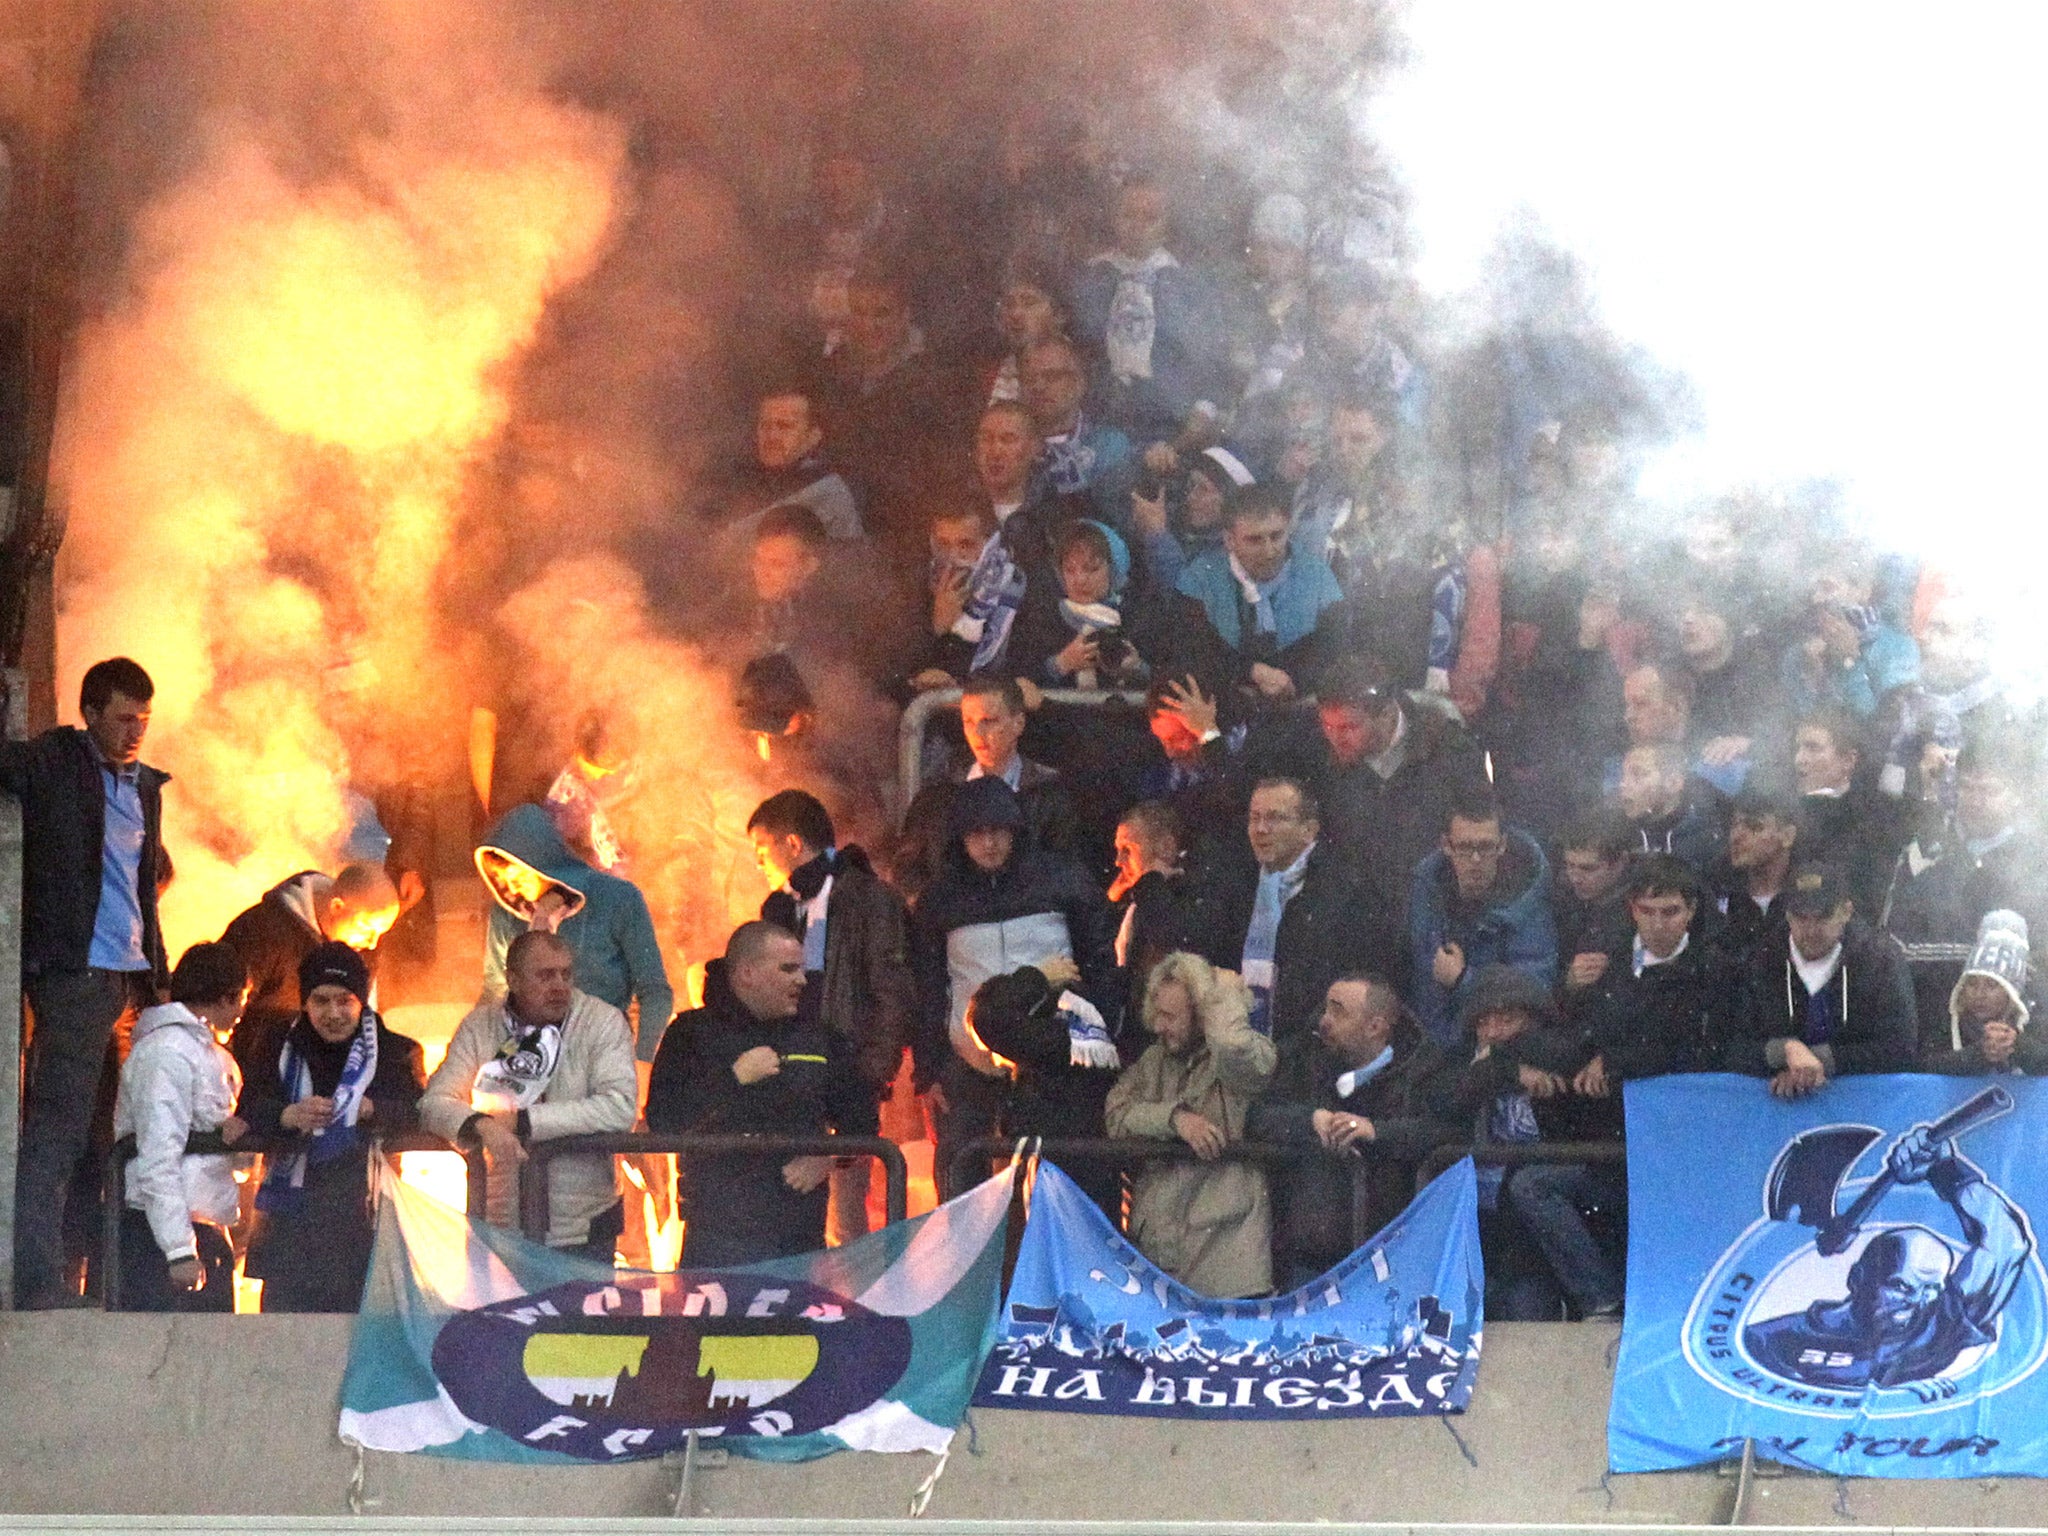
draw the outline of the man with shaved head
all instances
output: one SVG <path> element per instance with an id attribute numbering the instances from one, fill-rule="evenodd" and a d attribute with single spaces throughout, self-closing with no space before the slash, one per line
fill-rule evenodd
<path id="1" fill-rule="evenodd" d="M 722 957 L 707 966 L 703 1006 L 679 1015 L 665 1035 L 653 1065 L 646 1108 L 648 1129 L 661 1133 L 823 1136 L 827 1131 L 872 1136 L 879 1127 L 874 1090 L 862 1081 L 852 1056 L 852 1041 L 801 1009 L 807 977 L 803 942 L 782 925 L 757 919 L 736 928 Z M 678 1202 L 687 1225 L 683 1261 L 693 1267 L 719 1267 L 808 1252 L 824 1247 L 830 1158 L 772 1154 L 685 1157 L 679 1165 Z"/>
<path id="2" fill-rule="evenodd" d="M 1924 1183 L 1953 1211 L 1965 1240 L 1958 1246 L 1922 1225 L 1889 1225 L 1870 1238 L 1847 1275 L 1847 1297 L 1814 1301 L 1804 1309 L 1755 1323 L 1744 1330 L 1744 1346 L 1757 1361 L 1776 1373 L 1830 1391 L 1896 1387 L 1945 1375 L 1965 1350 L 1996 1343 L 1999 1315 L 2011 1297 L 2033 1245 L 2024 1215 L 1949 1143 L 1933 1142 L 1923 1124 L 1901 1137 L 1888 1154 L 1887 1167 L 1897 1185 Z"/>
<path id="3" fill-rule="evenodd" d="M 1314 1031 L 1283 1043 L 1275 1075 L 1247 1119 L 1248 1134 L 1256 1139 L 1304 1147 L 1317 1144 L 1332 1156 L 1294 1164 L 1280 1182 L 1276 1243 L 1284 1272 L 1275 1278 L 1284 1288 L 1316 1277 L 1351 1252 L 1352 1159 L 1369 1161 L 1370 1229 L 1377 1230 L 1401 1211 L 1414 1190 L 1414 1165 L 1436 1145 L 1460 1140 L 1464 1129 L 1430 1114 L 1422 1089 L 1443 1068 L 1443 1052 L 1426 1037 L 1391 985 L 1376 977 L 1353 973 L 1330 982 Z"/>

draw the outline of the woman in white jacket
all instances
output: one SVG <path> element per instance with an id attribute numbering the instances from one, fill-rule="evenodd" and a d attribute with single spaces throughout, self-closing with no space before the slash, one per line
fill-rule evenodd
<path id="1" fill-rule="evenodd" d="M 223 1142 L 233 1144 L 247 1128 L 233 1113 L 241 1086 L 240 1071 L 224 1043 L 239 1017 L 248 986 L 239 954 L 222 943 L 200 943 L 185 951 L 170 979 L 171 1002 L 141 1012 L 121 1075 L 115 1114 L 116 1136 L 134 1135 L 138 1153 L 126 1168 L 121 1234 L 121 1300 L 125 1311 L 233 1311 L 233 1254 L 226 1230 L 237 1217 L 239 1200 L 230 1155 L 187 1155 L 186 1142 L 193 1133 L 218 1132 Z"/>

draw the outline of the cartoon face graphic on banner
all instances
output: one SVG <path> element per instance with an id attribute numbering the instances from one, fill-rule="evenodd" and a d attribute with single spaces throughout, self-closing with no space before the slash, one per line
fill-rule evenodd
<path id="1" fill-rule="evenodd" d="M 2042 1272 L 2026 1211 L 1957 1149 L 1959 1140 L 2014 1108 L 2011 1093 L 1994 1085 L 1942 1116 L 1890 1138 L 1869 1124 L 1829 1124 L 1802 1131 L 1787 1140 L 1772 1163 L 1763 1191 L 1764 1214 L 1728 1247 L 1695 1295 L 1681 1338 L 1691 1368 L 1722 1390 L 1759 1405 L 1823 1420 L 1921 1416 L 1931 1404 L 1959 1408 L 2025 1380 L 2048 1356 Z"/>

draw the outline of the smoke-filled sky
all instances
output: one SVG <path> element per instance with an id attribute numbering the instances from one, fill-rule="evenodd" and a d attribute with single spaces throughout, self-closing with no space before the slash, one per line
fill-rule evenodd
<path id="1" fill-rule="evenodd" d="M 1418 0 L 1402 14 L 1411 54 L 1376 101 L 1373 120 L 1408 186 L 1421 281 L 1438 294 L 1471 285 L 1504 218 L 1524 208 L 1588 266 L 1591 286 L 1613 328 L 1691 378 L 1704 412 L 1704 432 L 1653 466 L 1644 490 L 1694 491 L 1746 480 L 1840 479 L 1870 524 L 1910 548 L 1955 557 L 1957 532 L 2023 541 L 2032 560 L 2048 553 L 2037 441 L 2048 398 L 2048 286 L 2042 279 L 2041 151 L 2048 142 L 2048 102 L 2037 76 L 2048 42 L 2048 6 L 2004 2 L 1922 7 L 1838 0 L 1717 0 L 1712 5 L 1624 0 Z"/>

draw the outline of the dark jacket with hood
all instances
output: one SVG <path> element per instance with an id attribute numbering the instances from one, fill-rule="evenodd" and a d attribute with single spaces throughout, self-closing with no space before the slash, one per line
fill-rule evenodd
<path id="1" fill-rule="evenodd" d="M 639 1002 L 637 1054 L 641 1061 L 651 1061 L 674 1002 L 647 903 L 638 888 L 622 878 L 598 871 L 571 852 L 544 808 L 530 804 L 513 808 L 492 828 L 476 851 L 476 865 L 494 902 L 486 933 L 485 990 L 493 999 L 505 996 L 504 959 L 512 939 L 527 928 L 534 904 L 515 887 L 533 871 L 564 897 L 570 910 L 556 931 L 575 950 L 575 988 L 626 1012 L 634 998 Z"/>
<path id="2" fill-rule="evenodd" d="M 1348 973 L 1371 973 L 1400 982 L 1405 961 L 1396 926 L 1370 887 L 1360 881 L 1335 850 L 1321 840 L 1310 850 L 1301 888 L 1283 909 L 1274 949 L 1274 984 L 1268 1015 L 1276 1048 L 1312 1033 L 1330 983 Z M 1202 911 L 1207 936 L 1200 952 L 1215 966 L 1235 972 L 1242 971 L 1244 945 L 1256 903 L 1259 868 L 1247 857 L 1214 874 Z"/>
<path id="3" fill-rule="evenodd" d="M 1374 1138 L 1353 1153 L 1328 1153 L 1290 1166 L 1278 1179 L 1276 1246 L 1302 1266 L 1322 1271 L 1351 1252 L 1353 1170 L 1357 1158 L 1364 1158 L 1370 1205 L 1369 1229 L 1376 1231 L 1406 1207 L 1414 1192 L 1414 1167 L 1440 1144 L 1469 1141 L 1469 1125 L 1441 1118 L 1426 1099 L 1425 1086 L 1443 1070 L 1444 1052 L 1426 1037 L 1405 1008 L 1400 1010 L 1388 1042 L 1394 1054 L 1387 1066 L 1345 1098 L 1336 1084 L 1352 1067 L 1311 1033 L 1290 1041 L 1281 1049 L 1274 1079 L 1247 1115 L 1247 1133 L 1250 1139 L 1297 1147 L 1320 1147 L 1312 1119 L 1318 1109 L 1356 1114 L 1373 1122 Z"/>
<path id="4" fill-rule="evenodd" d="M 59 726 L 28 741 L 0 743 L 0 786 L 21 800 L 23 836 L 21 960 L 25 978 L 55 971 L 87 971 L 101 893 L 105 813 L 105 772 L 85 730 Z M 156 873 L 162 865 L 161 790 L 170 775 L 147 765 L 137 766 L 137 789 L 145 830 L 138 871 L 143 953 L 158 987 L 167 984 L 169 971 L 158 916 Z"/>
<path id="5" fill-rule="evenodd" d="M 299 1015 L 302 1005 L 299 981 L 299 964 L 326 939 L 318 925 L 318 907 L 332 889 L 332 878 L 317 871 L 305 871 L 277 884 L 256 904 L 232 919 L 220 939 L 239 955 L 249 976 L 250 994 L 235 1034 L 239 1055 L 241 1039 L 279 1035 Z M 376 950 L 360 953 L 373 978 L 376 968 Z"/>
<path id="6" fill-rule="evenodd" d="M 1401 701 L 1405 725 L 1400 766 L 1385 780 L 1365 761 L 1341 767 L 1326 755 L 1314 778 L 1324 833 L 1338 852 L 1374 888 L 1384 909 L 1398 920 L 1404 918 L 1416 866 L 1437 849 L 1452 806 L 1486 784 L 1484 758 L 1460 725 L 1430 700 L 1411 696 Z"/>
<path id="7" fill-rule="evenodd" d="M 942 872 L 950 842 L 951 809 L 961 787 L 972 782 L 965 767 L 920 788 L 907 809 L 891 867 L 895 885 L 913 902 Z M 1023 758 L 1016 795 L 1025 827 L 1037 848 L 1068 855 L 1076 852 L 1078 813 L 1065 783 L 1056 770 Z"/>
<path id="8" fill-rule="evenodd" d="M 1790 957 L 1789 942 L 1758 950 L 1742 975 L 1740 1001 L 1723 1015 L 1719 1034 L 1722 1070 L 1769 1077 L 1784 1067 L 1784 1039 L 1799 1038 L 1818 1055 L 1830 1076 L 1912 1071 L 1919 1041 L 1913 994 L 1897 945 L 1860 918 L 1851 918 L 1843 934 L 1841 962 L 1822 990 L 1829 995 L 1831 1031 L 1823 1038 L 1807 1024 L 1809 993 Z"/>
<path id="9" fill-rule="evenodd" d="M 1461 1140 L 1493 1141 L 1496 1102 L 1523 1094 L 1519 1073 L 1523 1066 L 1569 1078 L 1584 1065 L 1589 1055 L 1577 1033 L 1559 1022 L 1543 984 L 1511 967 L 1496 965 L 1483 969 L 1460 1002 L 1457 1043 L 1445 1050 L 1440 1068 L 1421 1088 L 1427 1112 L 1459 1127 Z M 1583 1130 L 1585 1101 L 1567 1093 L 1529 1102 L 1542 1141 L 1576 1141 Z M 1479 1057 L 1475 1024 L 1487 1012 L 1516 1007 L 1529 1015 L 1531 1022 L 1518 1034 Z"/>
<path id="10" fill-rule="evenodd" d="M 1441 1044 L 1452 1045 L 1459 1035 L 1454 1021 L 1482 967 L 1506 964 L 1532 977 L 1546 989 L 1554 985 L 1558 967 L 1557 937 L 1549 902 L 1550 876 L 1547 862 L 1536 841 L 1516 828 L 1505 828 L 1507 846 L 1492 895 L 1475 904 L 1459 898 L 1450 857 L 1440 849 L 1426 858 L 1415 870 L 1409 906 L 1410 963 L 1412 967 L 1411 1004 L 1424 1031 Z M 1447 989 L 1434 978 L 1433 963 L 1438 949 L 1448 940 L 1461 946 L 1465 963 L 1457 984 Z"/>
<path id="11" fill-rule="evenodd" d="M 1880 919 L 1887 887 L 1902 849 L 1912 837 L 1912 821 L 1919 805 L 1858 783 L 1839 796 L 1808 794 L 1801 797 L 1797 855 L 1800 860 L 1823 860 L 1839 867 L 1847 879 L 1858 915 L 1874 923 Z"/>
<path id="12" fill-rule="evenodd" d="M 1106 899 L 1076 861 L 1039 846 L 1016 797 L 1001 780 L 983 778 L 960 785 L 951 805 L 941 873 L 920 897 L 912 921 L 912 953 L 919 986 L 921 1020 L 913 1046 L 918 1086 L 929 1086 L 952 1051 L 961 1047 L 967 1003 L 983 980 L 1064 952 L 1082 972 L 1074 989 L 1096 1006 L 1114 1033 L 1120 1013 L 1113 921 Z M 980 869 L 967 855 L 962 839 L 967 831 L 1005 825 L 1016 832 L 1010 860 L 993 874 Z"/>
<path id="13" fill-rule="evenodd" d="M 876 1101 L 852 1067 L 845 1038 L 804 1019 L 759 1021 L 734 993 L 722 959 L 707 966 L 704 1006 L 679 1015 L 664 1034 L 651 1071 L 645 1109 L 646 1124 L 656 1133 L 823 1135 L 829 1129 L 844 1134 L 873 1135 L 876 1128 Z M 728 1265 L 802 1253 L 823 1247 L 828 1190 L 825 1182 L 803 1194 L 787 1187 L 781 1173 L 793 1153 L 757 1156 L 686 1157 L 679 1162 L 678 1195 L 687 1228 L 683 1260 L 696 1265 Z M 731 1069 L 742 1054 L 767 1045 L 781 1057 L 780 1071 L 751 1084 L 742 1085 Z"/>
<path id="14" fill-rule="evenodd" d="M 1643 853 L 1667 853 L 1683 861 L 1703 880 L 1710 878 L 1722 862 L 1726 841 L 1727 799 L 1698 777 L 1688 777 L 1679 807 L 1671 813 L 1631 821 L 1631 830 L 1636 839 L 1636 851 Z"/>
<path id="15" fill-rule="evenodd" d="M 266 1282 L 265 1310 L 278 1310 L 281 1302 L 297 1310 L 354 1311 L 358 1305 L 374 1236 L 370 1217 L 367 1139 L 360 1139 L 350 1151 L 322 1162 L 307 1160 L 302 1202 L 286 1210 L 259 1212 L 249 1244 L 246 1273 Z M 353 1038 L 333 1044 L 321 1038 L 302 1012 L 244 1035 L 248 1021 L 237 1031 L 235 1054 L 244 1078 L 237 1112 L 255 1137 L 269 1144 L 267 1159 L 290 1158 L 312 1146 L 312 1139 L 283 1128 L 280 1115 L 292 1101 L 281 1070 L 286 1042 L 296 1042 L 315 1096 L 331 1097 L 340 1083 Z M 419 1043 L 389 1029 L 379 1016 L 376 1020 L 377 1064 L 365 1094 L 375 1111 L 362 1130 L 381 1137 L 414 1130 L 425 1076 Z"/>
<path id="16" fill-rule="evenodd" d="M 849 1044 L 859 1076 L 880 1096 L 893 1081 L 915 1024 L 917 995 L 908 949 L 908 917 L 901 899 L 875 873 L 863 849 L 850 844 L 819 856 L 833 884 L 827 900 L 824 969 L 815 1001 L 817 1018 Z M 783 889 L 765 899 L 760 916 L 802 937 L 798 897 Z"/>

